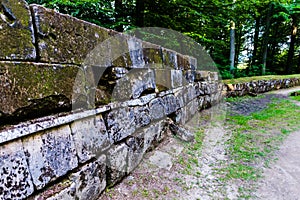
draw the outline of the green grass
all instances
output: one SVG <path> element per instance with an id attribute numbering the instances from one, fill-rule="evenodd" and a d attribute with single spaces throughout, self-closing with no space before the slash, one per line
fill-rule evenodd
<path id="1" fill-rule="evenodd" d="M 300 96 L 291 96 L 291 99 L 298 101 L 300 101 Z M 300 93 L 300 91 L 295 91 L 299 93 Z"/>
<path id="2" fill-rule="evenodd" d="M 228 124 L 232 132 L 232 136 L 228 143 L 228 154 L 233 162 L 226 165 L 219 173 L 223 175 L 223 180 L 226 181 L 233 179 L 238 179 L 244 181 L 256 181 L 261 175 L 261 170 L 256 163 L 261 163 L 268 166 L 273 158 L 272 156 L 275 150 L 278 149 L 283 139 L 290 133 L 300 129 L 299 120 L 300 122 L 300 107 L 287 100 L 273 100 L 273 102 L 265 109 L 259 112 L 253 113 L 248 116 L 239 115 L 237 116 L 228 116 Z M 242 188 L 243 191 L 249 191 L 249 188 Z M 244 194 L 242 195 L 249 196 L 248 194 Z"/>
<path id="3" fill-rule="evenodd" d="M 262 80 L 275 80 L 279 79 L 294 78 L 300 78 L 300 74 L 296 74 L 292 75 L 274 75 L 262 76 L 246 77 L 234 79 L 223 80 L 224 83 L 229 84 L 243 83 L 248 82 Z"/>

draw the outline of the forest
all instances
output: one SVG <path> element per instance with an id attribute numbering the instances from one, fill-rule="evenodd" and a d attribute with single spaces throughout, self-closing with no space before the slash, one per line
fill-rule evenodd
<path id="1" fill-rule="evenodd" d="M 216 64 L 221 74 L 223 79 L 251 76 L 281 74 L 291 74 L 300 73 L 300 32 L 297 30 L 300 24 L 300 0 L 221 0 L 113 0 L 27 0 L 28 3 L 32 3 L 39 4 L 66 14 L 121 32 L 127 31 L 140 27 L 160 27 L 174 30 L 190 37 L 202 46 L 212 58 Z"/>

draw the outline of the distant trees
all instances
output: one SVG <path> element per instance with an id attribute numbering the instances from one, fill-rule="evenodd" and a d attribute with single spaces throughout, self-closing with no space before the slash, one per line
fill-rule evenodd
<path id="1" fill-rule="evenodd" d="M 102 26 L 120 31 L 126 31 L 136 27 L 162 27 L 172 29 L 180 32 L 192 38 L 205 47 L 218 66 L 224 78 L 228 78 L 232 77 L 230 70 L 234 69 L 235 77 L 242 76 L 268 74 L 300 73 L 300 40 L 298 28 L 300 21 L 300 0 L 249 0 L 245 1 L 241 0 L 158 0 L 81 0 L 74 1 L 64 0 L 26 0 L 30 3 L 37 3 L 88 21 L 95 23 Z M 230 39 L 233 35 L 229 33 L 231 28 L 230 24 L 231 20 L 235 22 L 235 27 L 234 44 L 230 43 Z M 246 69 L 238 69 L 242 62 Z"/>

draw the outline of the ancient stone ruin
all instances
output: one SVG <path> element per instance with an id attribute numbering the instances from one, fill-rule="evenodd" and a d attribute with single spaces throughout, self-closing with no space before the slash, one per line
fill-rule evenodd
<path id="1" fill-rule="evenodd" d="M 0 199 L 97 199 L 106 187 L 111 187 L 132 171 L 141 160 L 144 154 L 158 144 L 170 131 L 186 140 L 193 140 L 192 136 L 185 133 L 184 124 L 190 120 L 196 112 L 219 102 L 225 94 L 222 94 L 223 86 L 217 72 L 203 71 L 197 70 L 197 60 L 189 55 L 184 55 L 166 48 L 140 40 L 132 36 L 118 33 L 72 17 L 64 15 L 37 5 L 27 5 L 23 0 L 0 0 L 0 150 Z M 231 85 L 227 88 L 234 96 L 239 91 L 247 92 L 246 86 Z M 285 82 L 281 85 L 287 87 L 300 82 Z"/>

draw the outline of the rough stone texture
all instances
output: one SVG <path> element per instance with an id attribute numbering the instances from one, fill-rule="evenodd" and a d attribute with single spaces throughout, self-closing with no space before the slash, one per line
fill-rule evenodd
<path id="1" fill-rule="evenodd" d="M 121 79 L 117 80 L 116 85 L 113 90 L 112 97 L 114 100 L 121 101 L 128 100 L 132 98 L 136 99 L 137 98 L 138 98 L 144 93 L 148 91 L 154 91 L 156 87 L 155 75 L 153 70 L 149 69 L 132 69 L 128 74 Z"/>
<path id="2" fill-rule="evenodd" d="M 82 167 L 79 172 L 74 173 L 70 175 L 70 179 L 71 183 L 70 187 L 69 187 L 54 195 L 46 200 L 63 200 L 67 199 L 90 200 L 98 200 L 101 193 L 106 187 L 106 158 L 103 154 L 99 159 Z"/>
<path id="3" fill-rule="evenodd" d="M 183 74 L 181 70 L 162 69 L 156 69 L 155 71 L 156 83 L 158 90 L 161 91 L 167 90 L 169 89 L 181 87 L 184 84 L 186 84 L 186 82 L 183 76 Z"/>
<path id="4" fill-rule="evenodd" d="M 72 17 L 68 15 L 61 14 L 49 9 L 37 5 L 33 5 L 32 9 L 34 13 L 34 19 L 37 27 L 38 41 L 38 46 L 40 54 L 40 61 L 59 63 L 68 63 L 81 64 L 85 59 L 90 52 L 98 45 L 102 42 L 110 37 L 114 32 L 100 27 L 92 24 Z M 103 65 L 103 63 L 99 63 L 99 65 Z M 104 54 L 104 57 L 109 55 Z"/>
<path id="5" fill-rule="evenodd" d="M 162 48 L 163 62 L 164 68 L 176 69 L 178 68 L 177 61 L 177 53 L 174 51 L 168 49 Z"/>
<path id="6" fill-rule="evenodd" d="M 168 115 L 176 111 L 179 107 L 178 102 L 175 97 L 175 96 L 171 94 L 171 95 L 164 96 L 163 99 L 165 106 L 165 111 L 166 115 Z"/>
<path id="7" fill-rule="evenodd" d="M 145 62 L 143 58 L 144 57 L 143 52 L 143 50 L 142 41 L 136 38 L 132 37 L 131 37 L 127 40 L 129 52 L 132 63 L 132 68 L 144 68 L 145 66 Z"/>
<path id="8" fill-rule="evenodd" d="M 107 130 L 109 134 L 109 137 L 115 142 L 119 141 L 131 134 L 134 133 L 135 129 L 135 122 L 134 111 L 126 107 L 127 108 L 122 108 L 116 109 L 110 112 L 105 116 L 105 120 L 107 124 Z"/>
<path id="9" fill-rule="evenodd" d="M 71 124 L 71 128 L 72 134 L 75 144 L 79 161 L 79 162 L 83 163 L 91 159 L 97 157 L 102 154 L 101 153 L 109 148 L 112 142 L 112 141 L 109 140 L 107 131 L 105 125 L 104 121 L 101 115 L 99 115 L 94 117 L 82 119 L 78 121 L 76 121 Z"/>
<path id="10" fill-rule="evenodd" d="M 178 124 L 176 124 L 170 120 L 169 121 L 169 125 L 170 129 L 174 135 L 175 135 L 181 139 L 182 140 L 187 142 L 191 142 L 194 141 L 195 137 L 194 134 L 180 125 Z"/>
<path id="11" fill-rule="evenodd" d="M 25 139 L 24 139 L 23 143 L 26 157 L 27 161 L 28 159 L 29 169 L 32 176 L 33 182 L 37 189 L 41 189 L 50 182 L 55 180 L 59 177 L 63 176 L 69 171 L 73 169 L 78 166 L 78 161 L 76 155 L 76 151 L 74 143 L 71 136 L 71 131 L 69 126 L 64 126 L 56 129 L 52 129 Z"/>
<path id="12" fill-rule="evenodd" d="M 126 144 L 128 147 L 128 158 L 127 173 L 130 173 L 141 161 L 143 157 L 143 156 L 147 149 L 146 150 L 144 146 L 145 132 L 143 131 L 133 135 L 126 140 Z"/>
<path id="13" fill-rule="evenodd" d="M 3 72 L 0 76 L 0 111 L 8 115 L 14 115 L 14 117 L 24 118 L 29 115 L 33 115 L 33 117 L 40 117 L 55 111 L 56 110 L 62 110 L 70 107 L 73 91 L 74 84 L 76 76 L 80 76 L 82 72 L 80 68 L 72 65 L 55 65 L 31 63 L 7 62 L 0 62 L 0 68 Z"/>
<path id="14" fill-rule="evenodd" d="M 25 198 L 32 194 L 34 190 L 29 170 L 26 162 L 26 158 L 23 150 L 21 140 L 14 141 L 15 142 L 0 146 L 0 167 L 1 165 L 0 172 L 0 199 L 12 199 L 16 200 Z"/>
<path id="15" fill-rule="evenodd" d="M 162 119 L 162 118 L 166 117 L 166 115 L 164 111 L 165 111 L 165 106 L 164 102 L 162 98 L 156 98 L 152 100 L 149 104 L 149 108 L 151 119 L 154 120 Z"/>
<path id="16" fill-rule="evenodd" d="M 177 62 L 178 68 L 176 69 L 183 70 L 187 70 L 191 69 L 190 61 L 190 57 L 188 56 L 177 53 Z"/>
<path id="17" fill-rule="evenodd" d="M 107 155 L 107 169 L 108 173 L 107 174 L 108 186 L 112 186 L 119 182 L 126 174 L 127 170 L 127 161 L 128 151 L 128 147 L 126 144 L 122 143 L 123 144 L 113 146 L 108 152 Z"/>
<path id="18" fill-rule="evenodd" d="M 0 3 L 0 47 L 0 59 L 13 60 L 36 60 L 36 51 L 34 46 L 35 40 L 34 36 L 31 15 L 28 6 L 25 1 L 21 0 L 1 0 Z"/>
<path id="19" fill-rule="evenodd" d="M 142 46 L 143 48 L 143 53 L 144 59 L 146 66 L 155 69 L 159 69 L 163 68 L 162 51 L 160 46 L 151 43 L 145 42 L 144 41 Z"/>
<path id="20" fill-rule="evenodd" d="M 279 89 L 287 88 L 300 85 L 300 79 L 298 78 L 291 78 L 289 79 L 268 80 L 251 81 L 251 82 L 244 83 L 230 84 L 226 84 L 227 89 L 226 96 L 229 97 L 243 96 L 249 94 L 249 95 L 254 94 L 267 92 L 272 90 Z"/>
<path id="21" fill-rule="evenodd" d="M 202 71 L 196 70 L 195 75 L 195 81 L 206 81 L 210 82 L 211 78 L 210 77 L 210 72 L 208 71 Z"/>

